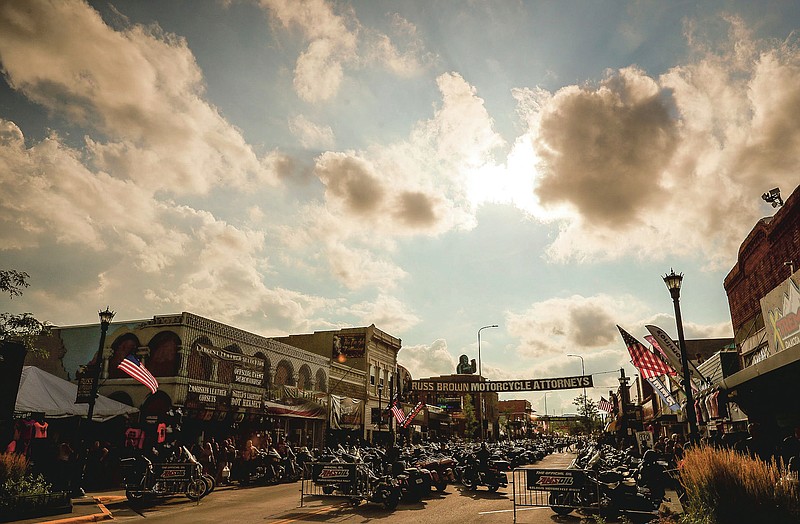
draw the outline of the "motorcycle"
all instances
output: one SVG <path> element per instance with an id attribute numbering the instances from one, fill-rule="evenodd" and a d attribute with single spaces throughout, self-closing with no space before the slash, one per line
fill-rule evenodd
<path id="1" fill-rule="evenodd" d="M 487 487 L 490 492 L 495 492 L 501 487 L 507 487 L 508 481 L 505 471 L 508 471 L 508 462 L 497 460 L 489 460 L 485 467 L 480 467 L 480 464 L 475 460 L 470 460 L 466 465 L 461 477 L 462 485 L 469 490 L 473 490 L 482 485 Z"/>
<path id="2" fill-rule="evenodd" d="M 669 479 L 663 464 L 652 450 L 648 451 L 635 468 L 631 468 L 625 464 L 624 457 L 603 457 L 603 450 L 594 450 L 582 469 L 579 465 L 584 462 L 580 456 L 570 469 L 564 470 L 560 473 L 544 472 L 545 479 L 549 476 L 557 477 L 562 480 L 567 477 L 571 479 L 568 484 L 575 489 L 568 491 L 549 491 L 549 505 L 557 515 L 566 515 L 575 510 L 595 511 L 603 517 L 615 518 L 620 515 L 657 517 L 660 505 L 664 498 L 664 487 Z M 543 484 L 556 485 L 552 479 Z M 606 469 L 609 464 L 615 464 L 612 468 Z"/>
<path id="3" fill-rule="evenodd" d="M 342 456 L 337 461 L 310 463 L 310 476 L 314 484 L 321 486 L 323 494 L 348 497 L 353 505 L 358 505 L 365 500 L 369 502 L 381 504 L 386 510 L 395 510 L 402 496 L 401 488 L 397 480 L 390 475 L 378 475 L 365 463 L 357 456 Z"/>
<path id="4" fill-rule="evenodd" d="M 150 459 L 144 456 L 129 457 L 121 459 L 120 464 L 126 496 L 130 502 L 140 502 L 150 498 L 178 495 L 184 495 L 193 501 L 199 500 L 213 489 L 203 475 L 202 466 L 185 447 L 181 449 L 182 461 L 174 462 L 153 463 Z"/>

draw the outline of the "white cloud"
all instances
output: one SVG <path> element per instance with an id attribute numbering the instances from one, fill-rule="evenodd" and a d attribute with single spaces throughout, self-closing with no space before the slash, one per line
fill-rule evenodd
<path id="1" fill-rule="evenodd" d="M 330 100 L 337 95 L 348 71 L 360 68 L 367 64 L 378 63 L 399 76 L 412 76 L 424 70 L 435 58 L 426 51 L 414 25 L 397 14 L 392 15 L 393 36 L 363 27 L 351 9 L 322 0 L 261 0 L 260 4 L 286 29 L 299 28 L 308 44 L 306 48 L 298 57 L 295 65 L 293 84 L 298 97 L 307 102 L 318 103 Z M 398 41 L 403 42 L 402 48 L 398 45 Z"/>
<path id="2" fill-rule="evenodd" d="M 422 320 L 397 298 L 381 292 L 374 301 L 364 302 L 348 307 L 347 311 L 360 319 L 363 324 L 374 324 L 384 331 L 391 333 L 401 333 L 405 332 L 419 323 Z"/>
<path id="3" fill-rule="evenodd" d="M 635 319 L 647 309 L 636 297 L 615 297 L 604 295 L 588 297 L 574 295 L 566 298 L 554 298 L 533 304 L 527 310 L 520 312 L 507 312 L 504 324 L 510 335 L 519 340 L 517 352 L 520 356 L 528 358 L 544 358 L 568 352 L 565 348 L 578 348 L 587 353 L 606 349 L 617 341 L 615 324 L 624 324 L 630 319 Z"/>
<path id="4" fill-rule="evenodd" d="M 521 118 L 528 126 L 527 134 L 536 145 L 535 200 L 519 204 L 541 218 L 557 216 L 562 219 L 559 233 L 547 251 L 552 260 L 594 261 L 624 257 L 662 257 L 668 252 L 653 245 L 669 245 L 672 257 L 702 252 L 711 270 L 732 265 L 741 240 L 765 211 L 759 197 L 765 190 L 782 185 L 792 191 L 800 182 L 800 162 L 794 152 L 800 144 L 800 126 L 791 110 L 800 98 L 800 51 L 795 44 L 754 41 L 741 20 L 729 17 L 730 39 L 713 50 L 691 35 L 699 55 L 692 61 L 674 67 L 659 78 L 651 78 L 643 71 L 632 67 L 612 72 L 599 85 L 567 86 L 552 94 L 539 90 L 516 90 Z"/>
<path id="5" fill-rule="evenodd" d="M 330 126 L 315 124 L 303 115 L 298 115 L 289 120 L 289 129 L 291 133 L 297 137 L 300 143 L 304 148 L 313 149 L 327 149 L 332 148 L 335 142 L 334 133 Z"/>
<path id="6" fill-rule="evenodd" d="M 205 193 L 215 185 L 224 184 L 242 187 L 247 183 L 273 181 L 274 177 L 234 126 L 224 120 L 216 108 L 205 100 L 201 72 L 184 39 L 163 32 L 157 27 L 131 26 L 117 32 L 103 22 L 98 13 L 82 2 L 27 3 L 7 6 L 0 15 L 0 60 L 9 85 L 34 101 L 98 133 L 93 137 L 87 137 L 86 153 L 95 167 L 117 178 L 133 180 L 154 190 L 167 190 L 173 193 Z"/>
<path id="7" fill-rule="evenodd" d="M 457 361 L 448 350 L 447 343 L 445 339 L 438 339 L 428 345 L 403 346 L 402 350 L 398 355 L 398 363 L 408 369 L 413 378 L 429 377 L 455 373 Z"/>

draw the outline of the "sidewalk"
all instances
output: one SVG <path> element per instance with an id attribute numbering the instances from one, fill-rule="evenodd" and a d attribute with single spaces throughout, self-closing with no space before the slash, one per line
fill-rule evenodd
<path id="1" fill-rule="evenodd" d="M 112 511 L 130 507 L 124 489 L 88 493 L 82 497 L 72 498 L 72 512 L 30 519 L 15 521 L 15 524 L 77 524 L 97 522 L 113 519 Z M 214 492 L 238 489 L 238 484 L 228 484 L 215 487 Z M 177 495 L 173 498 L 189 502 L 188 498 Z"/>
<path id="2" fill-rule="evenodd" d="M 36 524 L 40 523 L 57 524 L 75 524 L 96 522 L 113 518 L 109 507 L 122 503 L 127 503 L 127 499 L 123 490 L 91 493 L 79 498 L 72 498 L 72 512 L 18 521 L 15 522 L 22 524 Z"/>

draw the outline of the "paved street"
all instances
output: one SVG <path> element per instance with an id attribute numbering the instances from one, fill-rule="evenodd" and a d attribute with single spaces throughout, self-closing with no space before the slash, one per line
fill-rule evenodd
<path id="1" fill-rule="evenodd" d="M 168 500 L 157 506 L 136 512 L 124 501 L 106 505 L 118 522 L 133 523 L 144 519 L 152 523 L 189 524 L 217 523 L 233 521 L 237 524 L 257 523 L 286 524 L 293 522 L 361 523 L 365 520 L 378 520 L 387 524 L 413 521 L 413 524 L 439 524 L 472 522 L 489 523 L 513 523 L 512 484 L 496 493 L 489 493 L 484 486 L 475 491 L 466 491 L 459 485 L 450 486 L 444 494 L 436 494 L 418 503 L 401 503 L 397 510 L 390 512 L 377 505 L 367 504 L 354 508 L 338 498 L 308 498 L 300 508 L 300 483 L 246 488 L 221 488 L 210 494 L 198 503 L 179 497 Z M 531 524 L 554 523 L 556 515 L 548 508 L 528 508 L 517 513 L 517 522 Z M 543 460 L 536 466 L 558 468 L 567 466 L 572 458 L 571 454 L 554 453 Z M 558 518 L 558 522 L 579 523 L 581 519 L 576 516 Z"/>

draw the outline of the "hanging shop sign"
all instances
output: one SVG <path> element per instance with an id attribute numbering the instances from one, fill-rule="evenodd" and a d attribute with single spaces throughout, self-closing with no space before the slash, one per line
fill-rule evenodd
<path id="1" fill-rule="evenodd" d="M 427 380 L 412 380 L 411 385 L 412 390 L 426 392 L 448 392 L 463 393 L 538 391 L 588 388 L 593 387 L 592 375 L 583 375 L 557 378 L 520 380 L 514 381 L 457 382 L 446 382 Z"/>
<path id="2" fill-rule="evenodd" d="M 234 388 L 230 389 L 223 387 L 189 383 L 185 404 L 187 408 L 193 409 L 225 412 L 230 411 L 237 412 L 260 413 L 265 407 L 263 393 L 247 391 Z"/>

